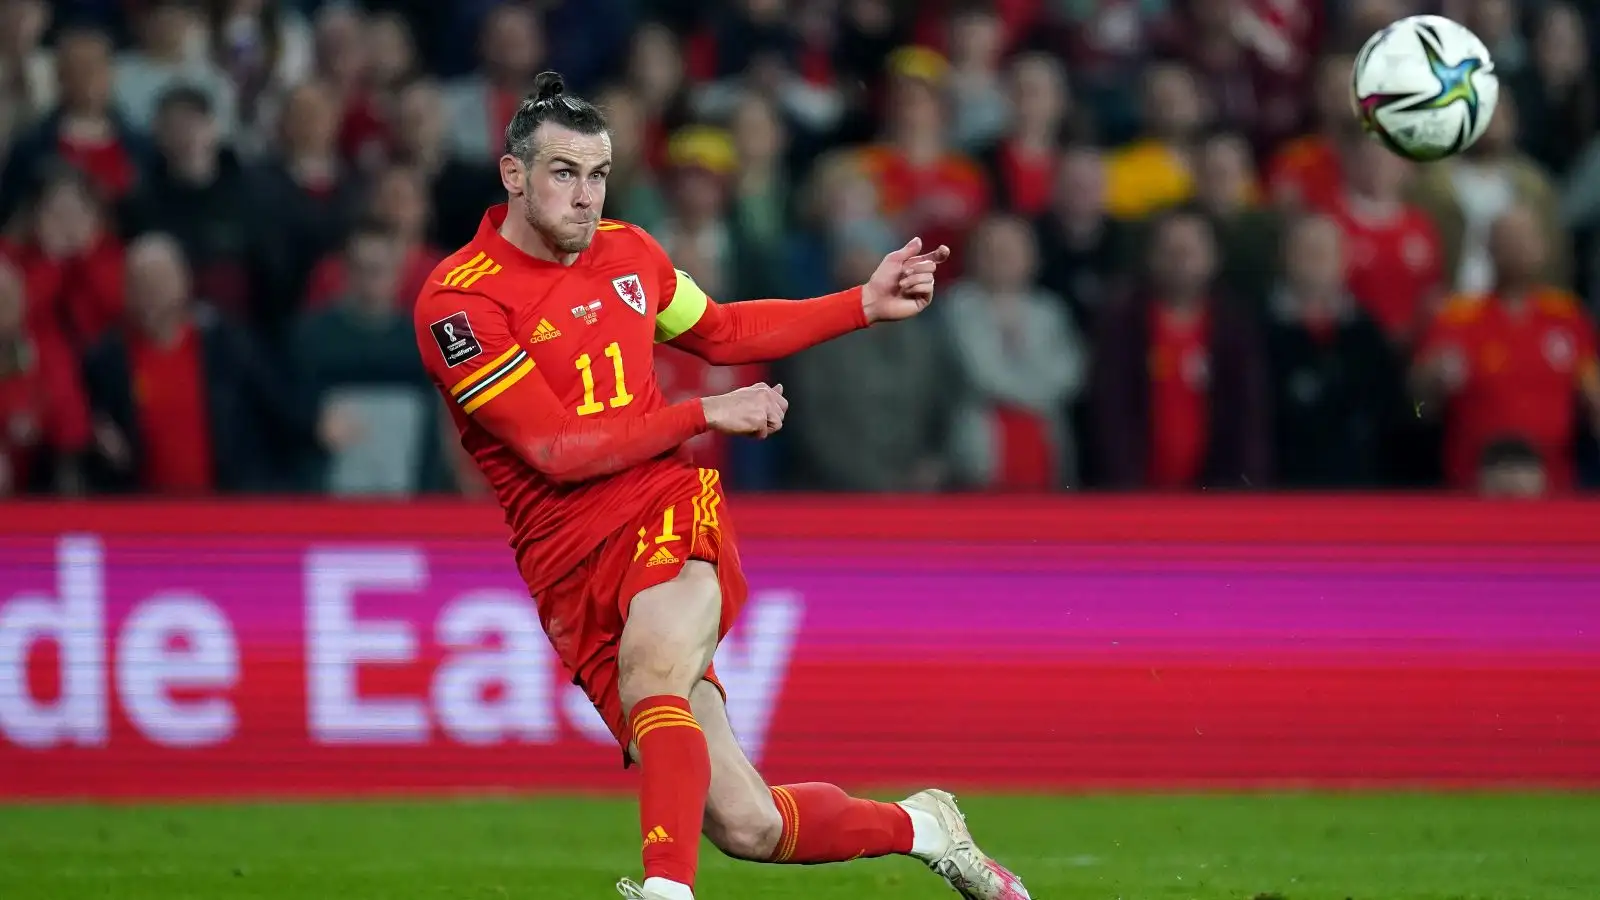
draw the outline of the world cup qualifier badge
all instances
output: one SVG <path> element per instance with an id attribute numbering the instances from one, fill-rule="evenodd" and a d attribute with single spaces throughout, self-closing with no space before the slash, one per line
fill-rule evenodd
<path id="1" fill-rule="evenodd" d="M 430 328 L 447 366 L 452 368 L 482 354 L 482 346 L 474 334 L 466 312 L 460 311 L 431 324 Z"/>
<path id="2" fill-rule="evenodd" d="M 613 279 L 612 283 L 619 297 L 631 308 L 642 315 L 646 314 L 647 306 L 646 296 L 641 280 L 637 274 L 630 274 Z"/>

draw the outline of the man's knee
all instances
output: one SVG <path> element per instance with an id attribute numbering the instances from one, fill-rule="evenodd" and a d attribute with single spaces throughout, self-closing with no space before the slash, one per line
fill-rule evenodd
<path id="1" fill-rule="evenodd" d="M 756 794 L 752 792 L 734 799 L 708 803 L 705 815 L 705 836 L 723 853 L 733 858 L 761 862 L 771 858 L 781 836 L 782 821 L 769 793 Z"/>
<path id="2" fill-rule="evenodd" d="M 632 599 L 619 650 L 619 686 L 625 710 L 644 697 L 665 694 L 685 696 L 703 676 L 715 650 L 722 603 L 715 568 L 708 563 L 691 560 L 676 579 L 641 592 Z"/>

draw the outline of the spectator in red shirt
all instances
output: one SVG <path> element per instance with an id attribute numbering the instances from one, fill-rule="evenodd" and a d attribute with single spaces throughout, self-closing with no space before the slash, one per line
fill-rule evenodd
<path id="1" fill-rule="evenodd" d="M 108 201 L 120 201 L 135 185 L 147 154 L 141 141 L 113 111 L 111 99 L 112 44 L 102 31 L 74 26 L 57 37 L 56 64 L 60 103 L 54 112 L 15 142 L 0 179 L 0 223 L 8 219 L 35 183 L 41 170 L 52 158 L 59 158 L 82 170 Z"/>
<path id="2" fill-rule="evenodd" d="M 1250 320 L 1213 293 L 1217 266 L 1215 238 L 1205 217 L 1182 208 L 1156 220 L 1148 258 L 1149 286 L 1144 292 L 1103 312 L 1092 381 L 1092 404 L 1099 455 L 1098 474 L 1106 487 L 1171 489 L 1263 487 L 1271 471 L 1271 435 L 1266 360 Z"/>
<path id="3" fill-rule="evenodd" d="M 1600 373 L 1594 326 L 1571 295 L 1548 286 L 1541 278 L 1550 248 L 1537 215 L 1518 205 L 1495 222 L 1490 239 L 1497 280 L 1493 293 L 1456 298 L 1439 314 L 1420 346 L 1411 380 L 1422 411 L 1442 411 L 1446 422 L 1444 471 L 1450 486 L 1467 490 L 1473 485 L 1484 450 L 1503 435 L 1520 435 L 1546 462 L 1554 489 L 1570 488 L 1574 480 L 1574 447 L 1581 425 L 1578 400 L 1596 426 L 1600 428 Z"/>
<path id="4" fill-rule="evenodd" d="M 948 113 L 943 94 L 948 65 L 938 54 L 924 48 L 912 47 L 897 51 L 890 61 L 892 81 L 883 141 L 862 150 L 862 165 L 877 184 L 882 213 L 896 220 L 901 231 L 922 236 L 925 245 L 964 246 L 967 232 L 991 205 L 982 170 L 971 159 L 951 148 L 948 136 Z"/>
<path id="5" fill-rule="evenodd" d="M 45 170 L 37 197 L 28 209 L 27 238 L 17 243 L 0 243 L 0 254 L 11 259 L 25 281 L 30 329 L 48 331 L 68 346 L 80 352 L 96 342 L 112 326 L 119 322 L 123 311 L 122 281 L 123 247 L 111 231 L 92 184 L 81 171 L 58 162 Z"/>
<path id="6" fill-rule="evenodd" d="M 1324 57 L 1318 64 L 1315 77 L 1312 114 L 1314 131 L 1286 142 L 1272 155 L 1267 168 L 1268 191 L 1275 202 L 1291 209 L 1327 209 L 1336 204 L 1343 187 L 1341 148 L 1359 133 L 1360 125 L 1351 111 L 1351 82 L 1353 57 L 1347 54 L 1334 54 Z"/>
<path id="7" fill-rule="evenodd" d="M 62 493 L 78 493 L 81 489 L 80 457 L 90 444 L 89 416 L 74 357 L 69 350 L 47 332 L 31 332 L 26 323 L 24 286 L 19 274 L 10 266 L 0 262 L 0 498 L 40 490 Z"/>
<path id="8" fill-rule="evenodd" d="M 1018 56 L 1011 63 L 1008 83 L 1009 127 L 1005 134 L 979 158 L 989 177 L 991 194 L 1001 209 L 1032 218 L 1044 214 L 1049 207 L 1054 194 L 1060 165 L 1059 147 L 1072 107 L 1065 71 L 1057 57 L 1043 53 L 1027 53 Z"/>
<path id="9" fill-rule="evenodd" d="M 415 298 L 436 266 L 446 254 L 427 241 L 430 213 L 424 180 L 416 170 L 397 165 L 387 167 L 372 180 L 366 213 L 392 235 L 400 254 L 399 296 L 410 300 Z M 310 276 L 305 303 L 307 309 L 320 309 L 346 293 L 349 288 L 348 266 L 349 254 L 341 252 L 327 256 L 319 263 Z"/>
<path id="10" fill-rule="evenodd" d="M 177 241 L 160 233 L 136 238 L 128 250 L 129 327 L 101 344 L 84 362 L 90 401 L 100 423 L 97 429 L 101 456 L 91 478 L 101 490 L 190 494 L 271 489 L 282 485 L 295 453 L 308 453 L 315 441 L 313 413 L 296 400 L 285 379 L 267 367 L 252 338 L 191 296 L 191 275 Z"/>
<path id="11" fill-rule="evenodd" d="M 1395 342 L 1408 345 L 1439 299 L 1443 285 L 1442 254 L 1438 233 L 1434 223 L 1423 211 L 1402 199 L 1411 164 L 1363 136 L 1352 136 L 1346 141 L 1344 152 L 1345 189 L 1326 211 L 1338 222 L 1345 233 L 1348 266 L 1347 288 Z"/>

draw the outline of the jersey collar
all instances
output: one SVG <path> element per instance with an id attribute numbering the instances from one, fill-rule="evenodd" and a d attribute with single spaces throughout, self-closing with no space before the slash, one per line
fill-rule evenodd
<path id="1" fill-rule="evenodd" d="M 509 213 L 509 203 L 501 203 L 490 207 L 483 216 L 474 243 L 487 251 L 494 259 L 537 268 L 544 268 L 565 270 L 570 268 L 559 263 L 530 255 L 505 239 L 499 232 Z M 581 264 L 582 254 L 574 266 Z"/>

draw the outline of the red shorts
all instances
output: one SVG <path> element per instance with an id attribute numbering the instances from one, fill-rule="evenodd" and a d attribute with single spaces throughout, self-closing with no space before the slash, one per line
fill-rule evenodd
<path id="1" fill-rule="evenodd" d="M 624 752 L 624 766 L 632 736 L 619 694 L 618 650 L 632 599 L 640 592 L 674 579 L 690 558 L 715 563 L 721 590 L 722 611 L 718 640 L 727 634 L 744 604 L 748 593 L 716 469 L 699 469 L 699 490 L 650 506 L 627 525 L 606 539 L 573 569 L 534 598 L 542 624 L 556 652 L 602 716 Z M 708 668 L 704 678 L 723 691 L 713 668 Z"/>

